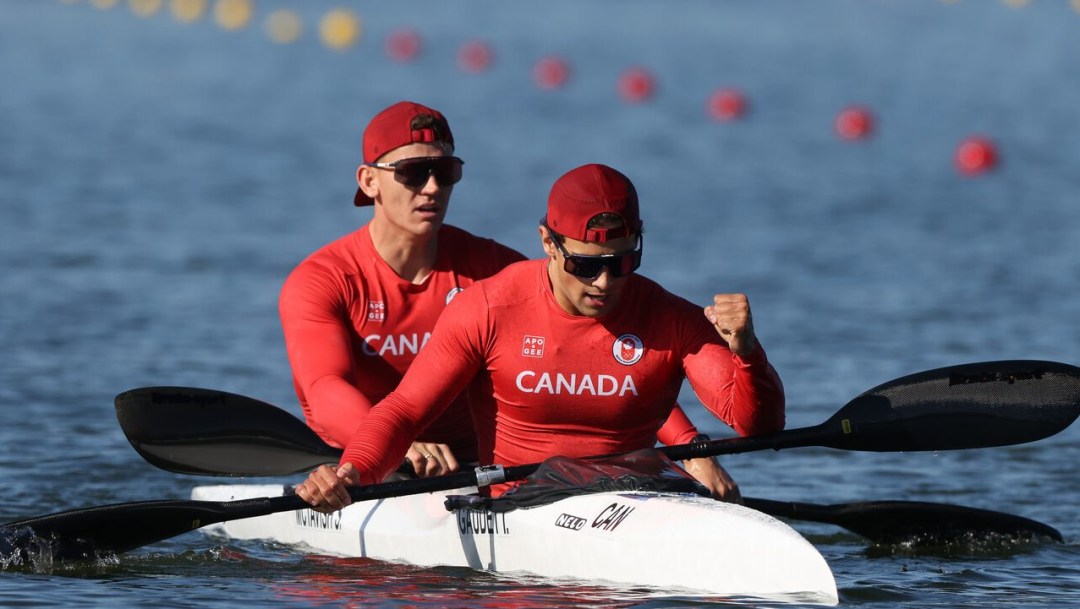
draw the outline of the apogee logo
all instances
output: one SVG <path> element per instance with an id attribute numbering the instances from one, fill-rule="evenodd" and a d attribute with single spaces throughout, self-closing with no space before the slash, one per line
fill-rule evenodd
<path id="1" fill-rule="evenodd" d="M 386 307 L 384 301 L 368 301 L 368 308 L 367 317 L 368 321 L 383 322 L 386 318 Z"/>
<path id="2" fill-rule="evenodd" d="M 534 357 L 538 358 L 543 357 L 544 351 L 545 338 L 543 337 L 526 335 L 523 340 L 522 355 L 526 357 Z"/>

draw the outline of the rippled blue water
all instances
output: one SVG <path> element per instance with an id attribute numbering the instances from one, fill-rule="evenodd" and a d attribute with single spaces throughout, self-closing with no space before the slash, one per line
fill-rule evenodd
<path id="1" fill-rule="evenodd" d="M 551 181 L 565 170 L 592 160 L 615 165 L 638 182 L 649 232 L 643 272 L 698 302 L 720 290 L 750 294 L 758 331 L 789 391 L 789 427 L 815 425 L 864 389 L 910 372 L 969 361 L 1030 358 L 1080 363 L 1078 311 L 1080 188 L 1080 17 L 1065 0 L 1013 8 L 997 2 L 876 1 L 546 2 L 520 8 L 497 2 L 350 3 L 365 19 L 361 44 L 345 52 L 328 51 L 313 35 L 324 5 L 260 1 L 257 21 L 270 9 L 291 6 L 305 19 L 307 37 L 292 45 L 271 44 L 258 23 L 233 33 L 204 20 L 185 26 L 165 14 L 139 19 L 123 3 L 113 10 L 42 0 L 7 4 L 0 16 L 0 348 L 0 522 L 100 503 L 183 497 L 201 480 L 155 470 L 133 453 L 114 420 L 112 396 L 131 387 L 162 384 L 204 386 L 251 395 L 297 412 L 276 317 L 276 293 L 290 267 L 316 247 L 366 221 L 368 214 L 349 205 L 362 125 L 376 110 L 402 97 L 431 103 L 451 117 L 468 175 L 455 192 L 451 221 L 534 254 L 535 224 Z M 806 448 L 728 457 L 723 461 L 748 495 L 819 502 L 895 499 L 938 501 L 1015 512 L 1059 527 L 1067 543 L 963 549 L 951 555 L 915 556 L 898 549 L 874 549 L 833 526 L 797 524 L 833 566 L 844 605 L 884 607 L 1066 607 L 1080 604 L 1077 428 L 1031 445 L 933 454 L 861 453 Z M 221 545 L 193 533 L 101 565 L 0 573 L 0 606 L 217 606 L 706 606 L 724 601 L 509 578 L 453 569 L 427 569 L 309 556 L 256 544 Z M 980 178 L 960 177 L 951 164 L 957 142 L 972 134 L 987 134 L 1000 145 L 1001 168 Z M 704 99 L 718 86 L 740 86 L 753 106 L 745 120 L 724 125 L 707 118 Z M 853 102 L 873 108 L 879 123 L 869 141 L 841 142 L 831 130 L 836 112 Z M 636 64 L 654 71 L 659 92 L 648 104 L 624 104 L 614 89 L 619 73 Z M 387 61 L 380 45 L 387 31 L 407 24 L 424 35 L 425 53 L 410 65 Z M 572 81 L 563 91 L 541 91 L 530 81 L 532 64 L 547 54 L 561 54 L 572 64 Z M 477 38 L 489 41 L 497 57 L 488 73 L 465 75 L 453 60 L 459 44 Z M 724 434 L 685 391 L 684 400 L 705 431 Z"/>

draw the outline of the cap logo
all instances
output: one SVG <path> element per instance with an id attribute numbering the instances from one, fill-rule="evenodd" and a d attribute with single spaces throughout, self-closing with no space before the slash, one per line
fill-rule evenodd
<path id="1" fill-rule="evenodd" d="M 625 225 L 623 226 L 608 228 L 590 228 L 586 229 L 584 241 L 602 243 L 615 239 L 630 236 L 630 232 Z"/>
<path id="2" fill-rule="evenodd" d="M 433 129 L 422 129 L 420 130 L 412 130 L 411 135 L 413 143 L 428 143 L 436 141 L 436 136 Z"/>
<path id="3" fill-rule="evenodd" d="M 418 114 L 410 120 L 411 141 L 415 143 L 429 143 L 437 141 L 449 140 L 443 132 L 441 121 L 434 116 L 427 114 Z"/>

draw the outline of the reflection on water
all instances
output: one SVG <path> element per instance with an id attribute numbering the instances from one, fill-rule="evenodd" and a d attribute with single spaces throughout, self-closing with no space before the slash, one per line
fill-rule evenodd
<path id="1" fill-rule="evenodd" d="M 613 586 L 609 587 L 567 580 L 553 580 L 522 575 L 496 574 L 460 568 L 422 568 L 362 559 L 311 556 L 303 561 L 301 568 L 311 570 L 310 575 L 295 583 L 275 582 L 274 589 L 286 596 L 295 596 L 313 604 L 332 603 L 337 606 L 356 607 L 379 606 L 388 602 L 401 606 L 446 606 L 479 607 L 495 609 L 521 609 L 531 607 L 572 607 L 591 608 L 600 605 L 619 608 L 677 606 L 690 600 L 697 605 L 721 605 L 731 603 L 732 599 L 696 596 L 684 597 L 653 589 Z M 373 589 L 391 591 L 377 598 L 370 596 Z"/>

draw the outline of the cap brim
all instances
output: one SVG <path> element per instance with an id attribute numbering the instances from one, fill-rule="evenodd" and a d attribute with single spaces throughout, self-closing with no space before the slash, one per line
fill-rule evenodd
<path id="1" fill-rule="evenodd" d="M 365 194 L 360 188 L 358 188 L 354 197 L 354 205 L 358 207 L 365 206 L 369 206 L 374 204 L 373 199 Z"/>

